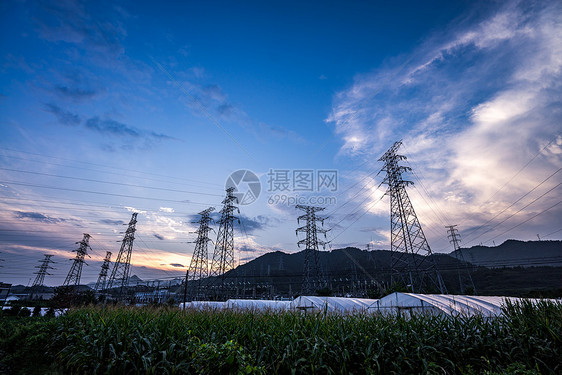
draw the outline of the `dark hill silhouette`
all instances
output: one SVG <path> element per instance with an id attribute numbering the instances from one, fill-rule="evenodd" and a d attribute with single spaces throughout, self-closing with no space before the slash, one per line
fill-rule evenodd
<path id="1" fill-rule="evenodd" d="M 468 287 L 467 268 L 471 272 L 478 294 L 486 295 L 541 295 L 550 296 L 560 294 L 561 256 L 562 241 L 518 241 L 510 240 L 497 247 L 475 247 L 462 250 L 467 263 L 463 263 L 456 259 L 454 252 L 450 254 L 433 254 L 434 258 L 446 284 L 449 293 L 460 293 L 459 269 L 466 289 Z M 351 294 L 359 296 L 373 295 L 370 291 L 384 288 L 390 284 L 390 270 L 391 252 L 387 250 L 379 250 L 367 251 L 352 247 L 328 251 L 321 251 L 319 255 L 323 271 L 329 277 L 332 293 L 340 295 Z M 228 277 L 251 287 L 246 291 L 244 297 L 258 297 L 271 294 L 272 289 L 279 295 L 297 295 L 301 288 L 304 259 L 304 251 L 290 254 L 277 251 L 261 256 L 227 273 Z M 470 259 L 481 259 L 481 264 L 489 263 L 491 267 L 470 263 Z M 466 250 L 475 250 L 472 252 L 463 252 Z"/>
<path id="2" fill-rule="evenodd" d="M 538 266 L 562 266 L 562 241 L 530 241 L 508 240 L 498 246 L 493 247 L 483 246 L 475 246 L 468 248 L 462 248 L 457 252 L 461 252 L 465 260 L 475 265 L 491 268 L 504 267 L 514 267 L 519 266 L 523 267 Z M 450 255 L 455 256 L 456 252 L 452 252 Z"/>

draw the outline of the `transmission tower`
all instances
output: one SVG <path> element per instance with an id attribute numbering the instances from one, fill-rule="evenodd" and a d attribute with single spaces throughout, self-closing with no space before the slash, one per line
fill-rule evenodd
<path id="1" fill-rule="evenodd" d="M 116 260 L 106 289 L 110 289 L 115 287 L 119 287 L 119 297 L 122 297 L 123 289 L 128 286 L 131 257 L 133 248 L 134 236 L 136 229 L 137 217 L 138 213 L 133 213 L 124 236 L 121 247 Z"/>
<path id="2" fill-rule="evenodd" d="M 234 202 L 238 203 L 238 199 L 233 195 L 235 188 L 231 187 L 226 190 L 226 196 L 223 202 L 223 207 L 220 212 L 222 218 L 218 221 L 219 229 L 216 242 L 210 269 L 210 277 L 216 277 L 220 280 L 219 293 L 221 298 L 225 298 L 227 293 L 225 286 L 225 282 L 226 272 L 234 268 L 234 236 L 233 223 L 235 219 L 240 223 L 239 219 L 233 215 L 234 210 L 240 211 L 234 206 Z"/>
<path id="3" fill-rule="evenodd" d="M 195 242 L 195 247 L 194 251 L 187 274 L 187 279 L 190 297 L 190 300 L 198 300 L 204 296 L 202 285 L 203 281 L 208 277 L 208 242 L 211 241 L 208 236 L 212 229 L 209 225 L 212 221 L 210 214 L 215 208 L 211 207 L 199 213 L 201 216 L 198 222 L 199 226 L 197 232 L 197 238 Z"/>
<path id="4" fill-rule="evenodd" d="M 429 257 L 432 253 L 414 209 L 406 190 L 407 186 L 414 183 L 403 179 L 402 173 L 411 171 L 411 168 L 399 165 L 399 161 L 406 160 L 405 156 L 396 153 L 402 142 L 398 141 L 378 160 L 384 162 L 384 167 L 380 170 L 387 173 L 383 183 L 389 186 L 386 194 L 390 196 L 391 230 L 391 283 L 400 282 L 409 287 L 413 293 L 426 291 L 430 288 L 436 288 L 442 293 L 448 293 L 433 257 Z"/>
<path id="5" fill-rule="evenodd" d="M 447 228 L 448 237 L 454 249 L 454 253 L 456 258 L 459 262 L 457 271 L 458 271 L 460 290 L 461 294 L 465 294 L 465 290 L 464 285 L 463 278 L 461 274 L 461 265 L 464 265 L 466 270 L 466 274 L 471 287 L 472 287 L 474 294 L 476 294 L 476 289 L 469 269 L 468 264 L 465 260 L 460 247 L 459 242 L 461 241 L 460 236 L 456 227 L 458 225 L 452 225 L 444 227 Z"/>
<path id="6" fill-rule="evenodd" d="M 45 258 L 42 261 L 40 266 L 35 266 L 35 268 L 39 268 L 40 269 L 36 272 L 33 273 L 37 275 L 32 285 L 32 289 L 34 287 L 40 287 L 44 285 L 44 279 L 46 275 L 52 275 L 47 271 L 50 269 L 55 269 L 49 265 L 52 263 L 55 263 L 51 258 L 53 255 L 44 254 Z"/>
<path id="7" fill-rule="evenodd" d="M 301 220 L 306 220 L 306 225 L 299 227 L 296 231 L 298 237 L 298 232 L 306 232 L 306 238 L 297 242 L 299 247 L 305 243 L 303 278 L 301 292 L 304 295 L 309 295 L 316 292 L 316 290 L 326 286 L 326 282 L 322 276 L 319 255 L 319 245 L 325 246 L 328 242 L 318 240 L 317 233 L 323 233 L 325 237 L 327 230 L 317 226 L 315 222 L 320 221 L 323 226 L 324 218 L 316 217 L 316 212 L 324 210 L 324 207 L 315 207 L 311 206 L 297 205 L 296 208 L 305 211 L 305 214 L 299 216 L 297 221 L 300 225 Z"/>
<path id="8" fill-rule="evenodd" d="M 99 276 L 94 289 L 96 292 L 101 291 L 105 289 L 108 272 L 110 265 L 112 252 L 108 251 L 107 251 L 100 271 Z"/>
<path id="9" fill-rule="evenodd" d="M 75 243 L 79 244 L 79 248 L 75 250 L 76 256 L 69 272 L 62 286 L 71 286 L 78 287 L 80 283 L 81 275 L 82 271 L 82 267 L 85 262 L 84 258 L 87 254 L 87 249 L 90 248 L 89 243 L 90 235 L 84 232 L 83 240 Z"/>

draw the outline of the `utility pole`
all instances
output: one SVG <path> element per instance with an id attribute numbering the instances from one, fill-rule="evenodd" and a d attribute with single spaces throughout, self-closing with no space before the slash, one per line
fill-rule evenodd
<path id="1" fill-rule="evenodd" d="M 89 244 L 90 234 L 84 233 L 82 241 L 76 242 L 76 244 L 79 244 L 79 248 L 72 251 L 76 252 L 76 256 L 69 272 L 62 286 L 72 286 L 75 288 L 79 287 L 80 282 L 83 264 L 85 263 L 85 256 L 89 254 L 87 254 L 87 249 L 90 248 Z"/>
<path id="2" fill-rule="evenodd" d="M 447 293 L 445 285 L 439 272 L 434 257 L 429 257 L 432 253 L 414 209 L 406 190 L 407 185 L 413 185 L 414 182 L 403 180 L 402 173 L 411 171 L 411 168 L 399 165 L 399 161 L 406 160 L 405 156 L 396 153 L 402 142 L 398 140 L 379 160 L 385 164 L 381 171 L 387 172 L 383 183 L 389 185 L 386 194 L 390 196 L 391 232 L 391 283 L 401 282 L 406 286 L 410 285 L 410 289 L 413 293 L 426 291 L 430 287 L 434 287 L 442 293 Z"/>
<path id="3" fill-rule="evenodd" d="M 119 298 L 121 300 L 124 289 L 128 287 L 129 279 L 130 265 L 133 247 L 133 243 L 135 238 L 134 236 L 136 229 L 137 217 L 138 213 L 133 213 L 124 236 L 121 247 L 114 265 L 107 287 L 108 290 L 114 287 L 119 287 Z"/>
<path id="4" fill-rule="evenodd" d="M 54 255 L 45 254 L 40 266 L 35 266 L 35 268 L 39 268 L 40 269 L 36 272 L 33 273 L 37 275 L 32 285 L 32 288 L 36 287 L 40 287 L 44 285 L 44 280 L 46 275 L 52 275 L 47 271 L 50 269 L 55 269 L 49 265 L 52 263 L 56 263 L 50 258 Z"/>
<path id="5" fill-rule="evenodd" d="M 237 204 L 238 200 L 233 194 L 235 187 L 226 188 L 226 196 L 223 202 L 223 207 L 220 212 L 222 218 L 218 221 L 219 229 L 216 242 L 210 269 L 210 276 L 219 279 L 220 283 L 218 293 L 218 298 L 226 300 L 228 296 L 228 291 L 226 290 L 225 283 L 226 272 L 234 269 L 234 234 L 233 223 L 235 219 L 240 223 L 239 219 L 233 215 L 235 209 L 239 212 L 238 207 L 234 206 L 235 201 Z"/>
<path id="6" fill-rule="evenodd" d="M 110 261 L 112 253 L 113 252 L 107 251 L 100 271 L 99 276 L 94 289 L 96 292 L 105 290 L 107 276 L 110 265 Z"/>
<path id="7" fill-rule="evenodd" d="M 476 289 L 469 269 L 468 264 L 465 260 L 461 249 L 459 244 L 461 240 L 458 232 L 457 225 L 450 225 L 444 227 L 447 228 L 448 237 L 454 249 L 454 253 L 457 260 L 459 262 L 457 270 L 458 272 L 459 282 L 461 294 L 465 294 L 465 290 L 464 285 L 462 278 L 461 271 L 461 264 L 465 266 L 469 282 L 473 290 L 474 294 L 476 294 Z"/>
<path id="8" fill-rule="evenodd" d="M 315 213 L 325 209 L 324 207 L 320 207 L 297 205 L 296 208 L 305 211 L 305 214 L 298 217 L 297 221 L 299 225 L 302 220 L 306 220 L 306 225 L 296 229 L 297 237 L 299 232 L 306 232 L 306 238 L 297 242 L 298 247 L 305 243 L 303 278 L 301 292 L 304 295 L 309 295 L 316 292 L 316 290 L 326 286 L 326 282 L 321 273 L 319 254 L 319 245 L 325 246 L 328 242 L 318 240 L 318 233 L 322 233 L 326 237 L 327 229 L 322 228 L 317 226 L 315 222 L 320 221 L 323 226 L 324 218 L 317 217 Z"/>
<path id="9" fill-rule="evenodd" d="M 188 281 L 190 286 L 190 301 L 202 299 L 205 294 L 202 284 L 208 276 L 208 251 L 209 233 L 212 229 L 210 226 L 212 220 L 210 216 L 211 212 L 214 211 L 214 207 L 211 207 L 199 213 L 201 216 L 197 223 L 199 223 L 199 227 L 197 231 L 197 238 L 195 242 L 195 247 L 188 270 L 187 270 L 185 282 L 186 281 L 185 289 L 187 292 L 187 287 Z"/>

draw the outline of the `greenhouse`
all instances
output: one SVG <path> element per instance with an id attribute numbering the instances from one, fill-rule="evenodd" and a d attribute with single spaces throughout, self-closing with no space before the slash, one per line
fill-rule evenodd
<path id="1" fill-rule="evenodd" d="M 189 308 L 202 310 L 209 309 L 211 310 L 222 309 L 226 306 L 226 302 L 210 301 L 191 301 L 193 302 L 180 303 L 179 306 L 180 309 Z"/>
<path id="2" fill-rule="evenodd" d="M 502 312 L 502 308 L 507 302 L 516 303 L 525 300 L 537 303 L 540 299 L 529 299 L 513 297 L 487 296 L 454 295 L 434 294 L 425 294 L 403 293 L 396 292 L 375 301 L 369 308 L 369 311 L 374 311 L 382 313 L 403 313 L 407 314 L 416 313 L 427 313 L 437 315 L 474 315 L 478 314 L 487 317 L 499 316 Z"/>
<path id="3" fill-rule="evenodd" d="M 364 312 L 378 300 L 372 299 L 337 297 L 300 296 L 291 302 L 291 309 L 306 310 L 306 311 L 310 310 L 315 311 L 322 310 L 330 312 L 343 312 L 347 313 L 352 312 Z"/>
<path id="4" fill-rule="evenodd" d="M 259 300 L 237 299 L 229 299 L 226 303 L 226 308 L 233 309 L 244 309 L 257 310 L 264 311 L 262 310 L 283 311 L 288 310 L 290 307 L 291 301 L 269 300 Z"/>
<path id="5" fill-rule="evenodd" d="M 374 299 L 335 297 L 301 296 L 291 301 L 267 300 L 230 299 L 225 302 L 209 301 L 195 301 L 186 303 L 186 308 L 202 310 L 230 309 L 264 311 L 285 311 L 290 310 L 313 311 L 321 311 L 341 313 L 351 313 L 358 312 L 409 315 L 415 313 L 421 313 L 435 315 L 481 315 L 485 317 L 494 317 L 502 314 L 502 308 L 507 302 L 516 303 L 522 301 L 530 301 L 535 304 L 542 300 L 514 297 L 429 294 L 401 293 L 395 292 L 378 300 Z M 181 303 L 179 307 L 183 310 L 185 304 Z M 552 300 L 547 301 L 562 303 L 562 301 Z"/>

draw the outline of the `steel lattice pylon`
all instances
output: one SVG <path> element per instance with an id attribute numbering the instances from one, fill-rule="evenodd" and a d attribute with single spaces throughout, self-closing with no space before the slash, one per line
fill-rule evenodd
<path id="1" fill-rule="evenodd" d="M 302 219 L 306 220 L 306 225 L 296 229 L 297 237 L 299 232 L 306 232 L 306 238 L 297 242 L 299 247 L 305 243 L 303 278 L 301 292 L 304 295 L 309 295 L 317 290 L 326 286 L 326 283 L 322 275 L 319 256 L 319 245 L 325 246 L 327 242 L 318 240 L 318 232 L 323 233 L 325 237 L 327 230 L 317 226 L 315 222 L 319 221 L 323 224 L 324 218 L 320 218 L 316 216 L 316 212 L 324 210 L 324 207 L 315 207 L 311 206 L 297 205 L 296 208 L 305 211 L 305 214 L 298 217 L 298 224 Z"/>
<path id="2" fill-rule="evenodd" d="M 84 233 L 83 240 L 75 243 L 80 245 L 78 249 L 72 251 L 76 251 L 76 256 L 74 260 L 70 270 L 62 286 L 72 286 L 76 287 L 79 286 L 82 271 L 82 267 L 85 262 L 85 256 L 89 254 L 87 254 L 87 250 L 90 246 L 89 245 L 90 234 Z"/>
<path id="3" fill-rule="evenodd" d="M 208 277 L 208 242 L 211 241 L 208 236 L 212 229 L 209 225 L 212 221 L 210 214 L 215 208 L 211 207 L 199 213 L 201 216 L 198 222 L 199 226 L 198 230 L 196 231 L 197 235 L 194 252 L 188 269 L 187 278 L 189 293 L 189 300 L 197 300 L 204 298 L 205 294 L 203 288 L 204 279 Z"/>
<path id="4" fill-rule="evenodd" d="M 217 298 L 226 299 L 228 293 L 225 283 L 226 272 L 233 269 L 235 265 L 234 258 L 234 232 L 233 221 L 239 219 L 233 215 L 234 210 L 240 210 L 233 204 L 239 200 L 233 194 L 235 188 L 231 187 L 226 190 L 226 196 L 223 202 L 223 207 L 220 212 L 222 217 L 218 222 L 219 226 L 219 230 L 217 234 L 217 239 L 211 264 L 209 276 L 216 277 L 215 282 L 219 281 L 218 294 Z"/>
<path id="5" fill-rule="evenodd" d="M 55 269 L 49 265 L 54 262 L 51 258 L 53 255 L 44 254 L 45 258 L 42 261 L 41 265 L 39 266 L 35 266 L 35 268 L 39 268 L 38 272 L 33 273 L 37 275 L 32 285 L 32 287 L 38 287 L 43 286 L 44 282 L 44 279 L 46 275 L 52 275 L 47 271 L 50 269 Z"/>
<path id="6" fill-rule="evenodd" d="M 402 282 L 405 286 L 409 285 L 412 292 L 427 292 L 434 287 L 441 293 L 448 293 L 433 257 L 429 257 L 432 253 L 407 192 L 406 187 L 414 182 L 404 180 L 402 176 L 403 172 L 411 171 L 411 168 L 399 165 L 399 161 L 406 160 L 405 156 L 396 153 L 402 142 L 398 141 L 378 160 L 385 163 L 381 171 L 387 172 L 383 182 L 389 186 L 387 193 L 390 197 L 391 229 L 391 283 Z"/>
<path id="7" fill-rule="evenodd" d="M 124 236 L 121 247 L 114 265 L 107 287 L 108 290 L 115 287 L 119 287 L 119 296 L 122 297 L 123 289 L 128 286 L 130 266 L 134 239 L 135 239 L 134 235 L 136 230 L 137 217 L 138 213 L 133 213 Z"/>
<path id="8" fill-rule="evenodd" d="M 101 268 L 98 279 L 94 288 L 95 291 L 102 291 L 105 289 L 106 285 L 107 278 L 109 267 L 110 269 L 110 261 L 112 253 L 113 252 L 107 251 L 106 256 L 102 265 Z"/>
<path id="9" fill-rule="evenodd" d="M 455 256 L 459 262 L 457 271 L 458 271 L 459 282 L 460 290 L 461 294 L 465 294 L 464 282 L 461 271 L 461 265 L 465 265 L 466 273 L 467 277 L 474 294 L 476 294 L 476 289 L 469 269 L 468 264 L 465 260 L 459 245 L 460 240 L 460 236 L 456 227 L 458 225 L 450 225 L 444 227 L 447 228 L 448 238 L 450 239 L 450 243 L 453 244 Z"/>

